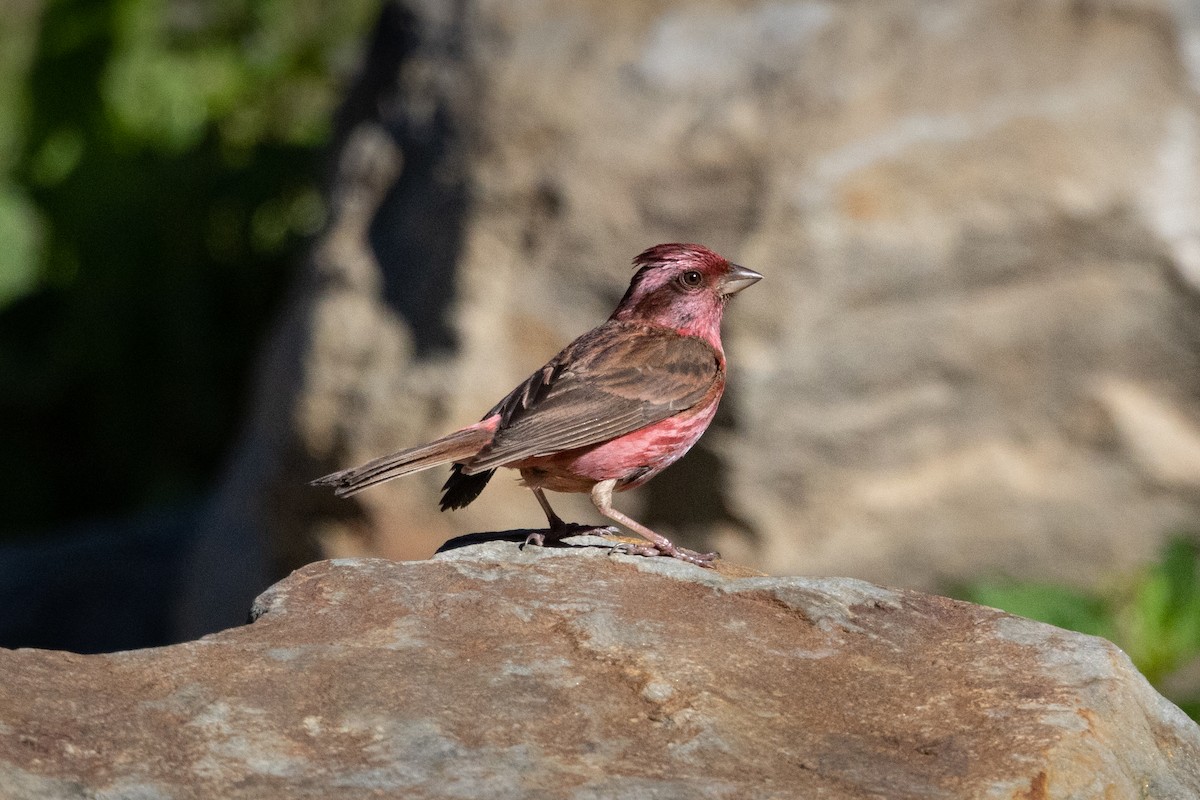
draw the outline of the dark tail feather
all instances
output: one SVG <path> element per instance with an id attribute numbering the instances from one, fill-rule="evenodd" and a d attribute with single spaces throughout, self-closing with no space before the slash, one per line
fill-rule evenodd
<path id="1" fill-rule="evenodd" d="M 333 486 L 337 497 L 347 497 L 382 482 L 444 464 L 466 459 L 475 455 L 493 439 L 493 431 L 472 426 L 455 432 L 428 444 L 391 454 L 354 468 L 330 474 L 312 481 L 310 485 Z"/>
<path id="2" fill-rule="evenodd" d="M 456 464 L 453 468 L 450 476 L 442 487 L 443 494 L 440 503 L 441 511 L 463 508 L 476 499 L 485 487 L 495 472 L 494 468 L 478 473 L 469 475 L 464 473 L 461 465 Z"/>

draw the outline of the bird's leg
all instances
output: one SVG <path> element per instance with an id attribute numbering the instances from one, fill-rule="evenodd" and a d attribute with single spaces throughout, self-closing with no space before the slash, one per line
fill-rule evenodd
<path id="1" fill-rule="evenodd" d="M 717 553 L 700 553 L 676 546 L 666 538 L 634 520 L 612 507 L 612 493 L 616 483 L 615 478 L 597 483 L 592 489 L 591 496 L 593 502 L 602 515 L 628 528 L 648 540 L 652 544 L 642 545 L 623 543 L 617 546 L 618 550 L 626 553 L 647 556 L 667 556 L 705 567 L 711 567 L 713 560 L 717 557 Z"/>
<path id="2" fill-rule="evenodd" d="M 553 510 L 549 502 L 541 488 L 532 488 L 533 493 L 543 510 L 547 518 L 551 530 L 562 529 L 566 524 Z"/>
<path id="3" fill-rule="evenodd" d="M 564 522 L 553 510 L 542 489 L 530 487 L 547 517 L 549 529 L 545 531 L 537 531 L 530 533 L 522 544 L 521 548 L 531 543 L 540 546 L 545 546 L 546 542 L 555 543 L 567 536 L 591 532 L 606 533 L 617 532 L 610 526 L 591 526 Z"/>

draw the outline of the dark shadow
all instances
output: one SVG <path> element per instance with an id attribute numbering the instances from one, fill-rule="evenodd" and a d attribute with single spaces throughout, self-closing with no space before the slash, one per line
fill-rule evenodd
<path id="1" fill-rule="evenodd" d="M 455 335 L 445 316 L 454 294 L 455 269 L 459 256 L 468 201 L 466 183 L 461 175 L 446 166 L 453 153 L 461 147 L 448 111 L 439 106 L 428 130 L 414 131 L 406 127 L 396 135 L 405 160 L 400 176 L 384 199 L 369 229 L 369 241 L 384 275 L 384 300 L 409 323 L 419 357 L 456 347 Z"/>
<path id="2" fill-rule="evenodd" d="M 435 31 L 420 30 L 420 21 L 409 8 L 395 2 L 384 5 L 365 63 L 364 70 L 349 93 L 336 121 L 335 153 L 355 127 L 366 121 L 376 122 L 389 132 L 403 155 L 401 173 L 386 195 L 369 227 L 368 240 L 384 276 L 383 298 L 410 325 L 419 357 L 456 347 L 454 332 L 445 319 L 454 291 L 455 267 L 459 258 L 469 197 L 462 156 L 468 134 L 456 110 L 474 106 L 448 87 L 461 91 L 471 83 L 444 77 L 413 86 L 399 84 L 408 61 L 434 66 L 443 76 L 467 69 L 461 41 L 464 3 L 455 3 L 456 20 Z"/>
<path id="3" fill-rule="evenodd" d="M 98 653 L 165 645 L 177 641 L 171 617 L 179 596 L 178 576 L 190 546 L 200 508 L 183 507 L 129 518 L 78 525 L 52 535 L 0 543 L 0 648 L 31 647 L 85 653 Z"/>
<path id="4" fill-rule="evenodd" d="M 442 553 L 469 546 L 493 542 L 509 542 L 524 543 L 532 533 L 548 533 L 548 529 L 514 529 L 505 531 L 477 532 L 458 536 L 446 541 L 435 552 Z M 577 539 L 580 534 L 574 534 L 561 540 L 547 540 L 544 545 L 531 544 L 527 547 L 564 548 L 586 548 L 611 549 L 610 545 L 587 542 L 571 541 Z M 613 539 L 613 545 L 618 542 Z"/>

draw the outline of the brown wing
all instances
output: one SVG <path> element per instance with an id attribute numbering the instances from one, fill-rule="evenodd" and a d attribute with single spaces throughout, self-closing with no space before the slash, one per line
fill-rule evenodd
<path id="1" fill-rule="evenodd" d="M 462 468 L 464 473 L 473 474 L 522 459 L 573 449 L 606 441 L 676 414 L 702 400 L 722 375 L 723 364 L 716 350 L 704 340 L 666 330 L 610 321 L 576 340 L 500 402 L 488 415 L 501 414 L 500 426 L 491 444 Z"/>

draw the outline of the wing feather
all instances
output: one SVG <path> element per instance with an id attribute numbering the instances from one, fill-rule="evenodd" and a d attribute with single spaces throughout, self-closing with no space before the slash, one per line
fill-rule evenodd
<path id="1" fill-rule="evenodd" d="M 520 385 L 484 416 L 500 413 L 501 423 L 491 444 L 463 466 L 463 473 L 473 474 L 524 459 L 601 443 L 667 418 L 700 402 L 723 376 L 724 362 L 717 350 L 702 339 L 659 328 L 610 321 L 577 340 Z"/>

